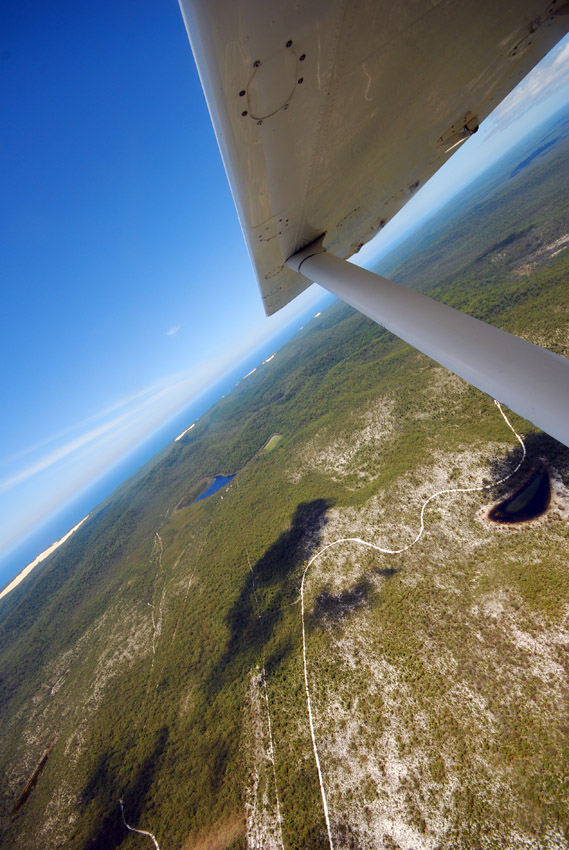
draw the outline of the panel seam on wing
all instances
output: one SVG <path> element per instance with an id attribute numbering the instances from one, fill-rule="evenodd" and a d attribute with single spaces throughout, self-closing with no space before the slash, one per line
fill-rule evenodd
<path id="1" fill-rule="evenodd" d="M 327 72 L 328 81 L 326 87 L 326 93 L 321 99 L 321 103 L 312 141 L 312 148 L 310 156 L 310 163 L 307 169 L 302 198 L 302 205 L 296 226 L 294 242 L 295 248 L 294 253 L 302 248 L 300 238 L 305 226 L 308 187 L 311 183 L 311 178 L 315 156 L 321 134 L 321 128 L 324 116 L 327 110 L 330 96 L 330 86 L 333 70 L 336 60 L 337 50 L 346 15 L 348 0 L 344 0 L 337 18 L 334 36 L 334 47 Z"/>

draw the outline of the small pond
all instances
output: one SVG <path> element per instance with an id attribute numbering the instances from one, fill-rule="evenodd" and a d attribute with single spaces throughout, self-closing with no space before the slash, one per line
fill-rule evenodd
<path id="1" fill-rule="evenodd" d="M 548 509 L 551 496 L 551 490 L 549 474 L 544 468 L 537 468 L 532 474 L 528 480 L 514 493 L 491 509 L 487 515 L 490 520 L 501 523 L 516 523 L 531 520 L 543 514 Z"/>
<path id="2" fill-rule="evenodd" d="M 199 496 L 194 500 L 196 502 L 204 499 L 221 489 L 231 482 L 235 476 L 235 474 L 227 476 L 217 475 L 207 489 Z"/>

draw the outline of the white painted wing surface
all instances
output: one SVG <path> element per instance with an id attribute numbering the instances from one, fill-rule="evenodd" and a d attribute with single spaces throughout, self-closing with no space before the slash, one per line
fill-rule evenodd
<path id="1" fill-rule="evenodd" d="M 276 312 L 309 285 L 308 279 L 284 266 L 287 258 L 325 232 L 324 247 L 342 259 L 350 256 L 372 237 L 440 167 L 455 149 L 568 30 L 567 0 L 405 0 L 179 0 L 232 192 L 267 314 Z"/>

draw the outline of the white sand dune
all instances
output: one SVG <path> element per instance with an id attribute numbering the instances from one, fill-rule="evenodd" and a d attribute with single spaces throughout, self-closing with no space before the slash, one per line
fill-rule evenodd
<path id="1" fill-rule="evenodd" d="M 179 435 L 176 437 L 174 441 L 179 441 L 181 438 L 195 427 L 195 423 L 193 423 Z"/>
<path id="2" fill-rule="evenodd" d="M 52 544 L 23 569 L 0 593 L 0 599 L 6 595 L 18 585 L 35 567 L 49 556 L 58 548 L 88 519 L 88 514 L 75 526 L 60 539 Z"/>

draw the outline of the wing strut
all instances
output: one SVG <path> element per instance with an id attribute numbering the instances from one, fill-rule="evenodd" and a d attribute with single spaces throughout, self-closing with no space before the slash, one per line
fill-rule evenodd
<path id="1" fill-rule="evenodd" d="M 376 322 L 470 383 L 499 401 L 565 445 L 569 447 L 569 360 L 376 274 L 324 251 L 321 237 L 310 245 L 287 260 L 287 266 L 316 282 Z"/>

